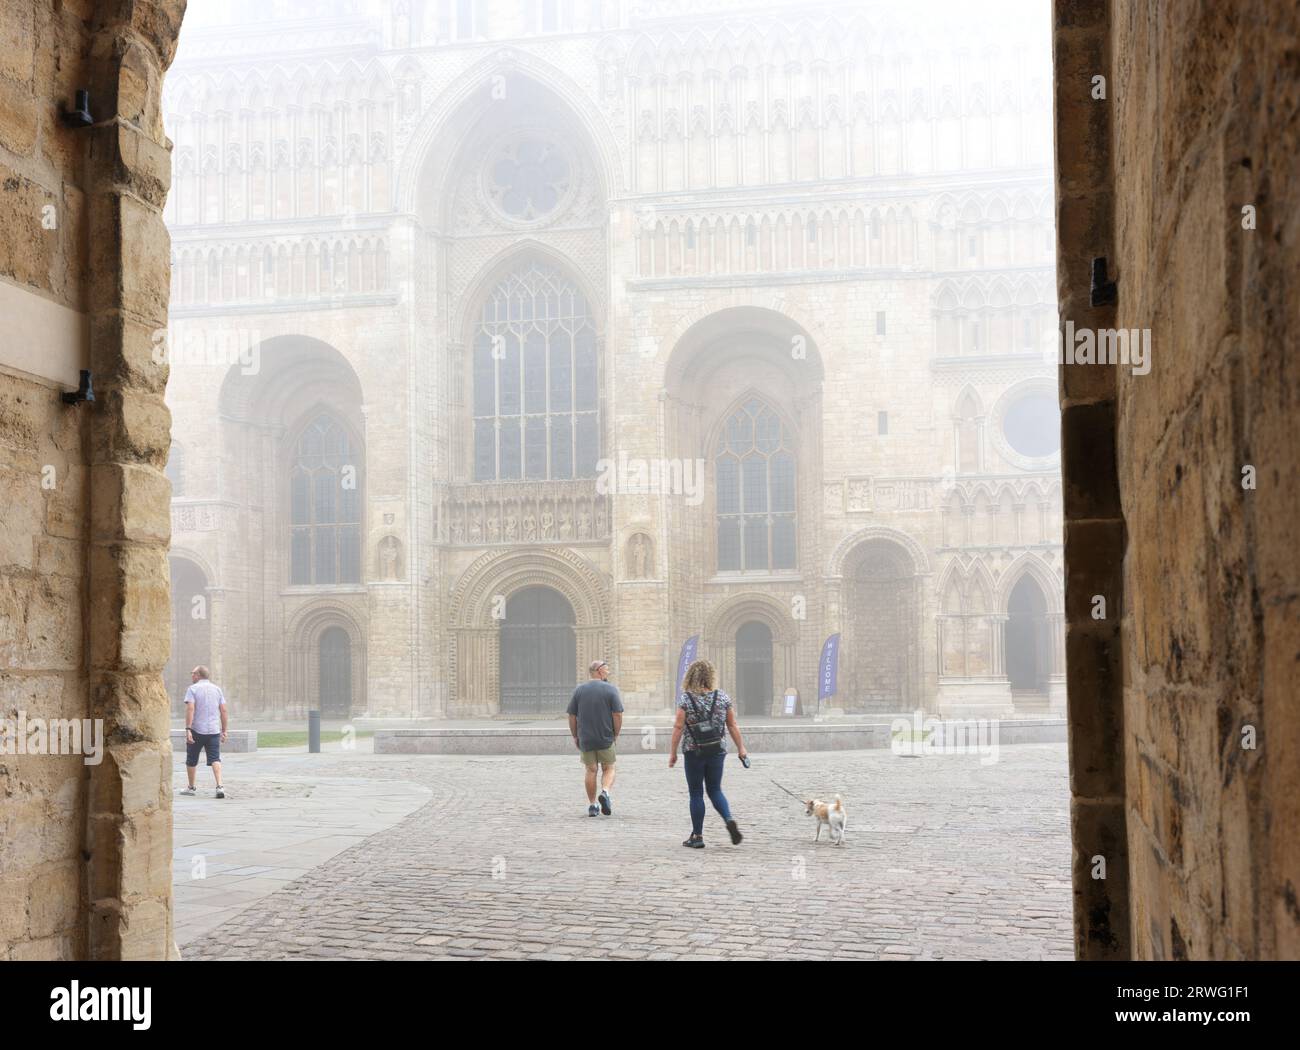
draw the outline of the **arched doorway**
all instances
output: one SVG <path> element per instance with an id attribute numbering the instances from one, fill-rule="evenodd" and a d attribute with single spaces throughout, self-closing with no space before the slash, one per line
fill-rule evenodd
<path id="1" fill-rule="evenodd" d="M 173 716 L 184 715 L 184 694 L 191 683 L 190 671 L 198 664 L 212 664 L 211 641 L 211 627 L 206 575 L 195 563 L 185 558 L 173 557 L 169 559 L 171 595 L 171 654 L 164 670 L 164 680 L 168 693 Z"/>
<path id="2" fill-rule="evenodd" d="M 841 654 L 840 704 L 848 711 L 894 713 L 914 708 L 917 694 L 916 671 L 920 633 L 914 562 L 905 549 L 889 539 L 871 539 L 855 551 L 846 572 L 846 636 Z"/>
<path id="3" fill-rule="evenodd" d="M 352 692 L 352 663 L 351 640 L 343 627 L 333 626 L 322 632 L 319 642 L 319 709 L 323 718 L 347 719 L 351 716 Z"/>
<path id="4" fill-rule="evenodd" d="M 749 621 L 740 626 L 736 634 L 736 699 L 741 713 L 748 716 L 766 717 L 770 714 L 773 700 L 773 637 L 768 625 L 760 621 Z"/>
<path id="5" fill-rule="evenodd" d="M 1013 692 L 1046 693 L 1048 684 L 1048 642 L 1047 603 L 1041 587 L 1030 573 L 1024 573 L 1013 588 L 1008 600 L 1005 630 L 1005 654 L 1008 677 Z"/>
<path id="6" fill-rule="evenodd" d="M 553 715 L 563 712 L 577 683 L 576 662 L 575 614 L 571 604 L 557 591 L 547 586 L 530 586 L 517 592 L 507 601 L 500 639 L 500 712 L 504 714 L 534 714 Z"/>

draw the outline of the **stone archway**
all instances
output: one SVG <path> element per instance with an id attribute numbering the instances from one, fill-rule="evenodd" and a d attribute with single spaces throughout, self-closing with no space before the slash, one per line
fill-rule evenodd
<path id="1" fill-rule="evenodd" d="M 502 706 L 502 630 L 510 615 L 512 599 L 530 588 L 545 588 L 552 591 L 572 609 L 574 680 L 569 689 L 577 685 L 576 668 L 586 667 L 594 658 L 613 659 L 606 649 L 612 623 L 612 600 L 607 579 L 582 557 L 562 547 L 485 553 L 466 570 L 453 591 L 448 619 L 450 642 L 448 656 L 449 697 L 446 714 L 451 717 L 485 717 L 504 713 Z M 551 668 L 552 677 L 565 669 Z"/>
<path id="2" fill-rule="evenodd" d="M 348 718 L 366 711 L 366 637 L 359 625 L 356 611 L 341 601 L 325 600 L 310 604 L 297 612 L 286 627 L 285 636 L 288 641 L 285 672 L 287 697 L 284 710 L 278 714 L 303 718 L 308 710 L 321 710 L 323 718 Z"/>
<path id="3" fill-rule="evenodd" d="M 921 618 L 919 586 L 912 561 L 901 546 L 886 539 L 872 539 L 856 548 L 846 567 L 844 585 L 843 637 L 840 660 L 842 706 L 851 711 L 899 712 L 917 708 L 921 702 L 919 675 L 920 664 Z"/>
<path id="4" fill-rule="evenodd" d="M 786 605 L 768 595 L 746 592 L 732 597 L 716 609 L 707 621 L 701 642 L 701 655 L 712 662 L 718 671 L 719 685 L 741 705 L 739 714 L 765 718 L 776 710 L 779 697 L 788 687 L 800 685 L 798 663 L 798 632 Z"/>

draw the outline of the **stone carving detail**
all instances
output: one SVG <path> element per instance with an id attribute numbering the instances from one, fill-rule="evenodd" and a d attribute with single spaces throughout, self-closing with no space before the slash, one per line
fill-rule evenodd
<path id="1" fill-rule="evenodd" d="M 858 512 L 870 512 L 872 508 L 872 480 L 868 478 L 848 478 L 846 484 L 846 510 L 851 513 Z"/>
<path id="2" fill-rule="evenodd" d="M 604 541 L 609 537 L 608 497 L 596 493 L 594 480 L 563 482 L 478 484 L 447 487 L 440 502 L 435 526 L 441 542 L 454 545 L 543 544 Z"/>
<path id="3" fill-rule="evenodd" d="M 927 479 L 904 479 L 877 479 L 874 489 L 873 498 L 876 509 L 881 511 L 930 509 L 932 503 L 932 494 L 933 482 Z"/>
<path id="4" fill-rule="evenodd" d="M 172 504 L 172 527 L 174 532 L 198 532 L 216 531 L 221 528 L 223 519 L 222 506 L 215 502 Z"/>

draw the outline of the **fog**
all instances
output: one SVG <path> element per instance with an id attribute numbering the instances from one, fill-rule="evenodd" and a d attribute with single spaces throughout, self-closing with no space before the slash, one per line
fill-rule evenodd
<path id="1" fill-rule="evenodd" d="M 686 652 L 711 660 L 746 719 L 870 719 L 914 713 L 999 719 L 1064 713 L 1062 560 L 1049 4 L 422 2 L 415 0 L 191 2 L 166 86 L 165 127 L 172 141 L 170 359 L 173 651 L 166 678 L 177 714 L 194 664 L 205 664 L 246 719 L 298 723 L 313 709 L 328 720 L 558 718 L 591 661 L 606 660 L 630 714 L 650 718 L 673 710 Z"/>

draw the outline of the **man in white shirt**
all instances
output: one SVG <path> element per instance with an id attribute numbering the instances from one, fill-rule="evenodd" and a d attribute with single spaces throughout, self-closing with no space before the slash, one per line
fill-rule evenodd
<path id="1" fill-rule="evenodd" d="M 192 670 L 192 684 L 185 694 L 187 755 L 186 766 L 188 785 L 180 794 L 194 795 L 199 751 L 205 751 L 208 765 L 212 768 L 216 785 L 216 799 L 226 798 L 222 782 L 220 751 L 220 743 L 227 739 L 227 708 L 222 690 L 209 680 L 209 673 L 207 667 L 199 666 Z"/>

